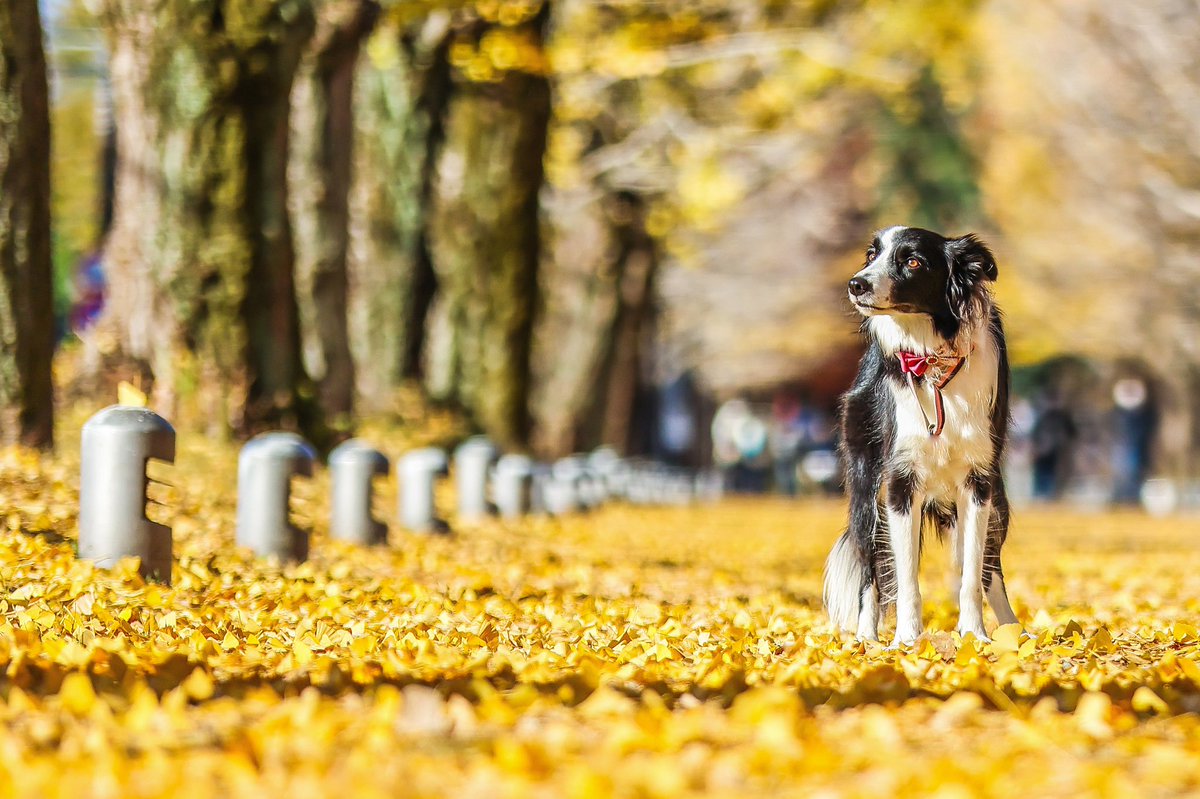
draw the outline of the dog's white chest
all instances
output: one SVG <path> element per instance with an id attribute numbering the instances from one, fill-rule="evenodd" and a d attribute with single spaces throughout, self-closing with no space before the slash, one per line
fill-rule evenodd
<path id="1" fill-rule="evenodd" d="M 917 478 L 929 500 L 953 501 L 971 470 L 987 470 L 992 460 L 995 445 L 992 436 L 991 414 L 995 397 L 998 356 L 990 342 L 981 342 L 954 378 L 942 391 L 944 422 L 941 434 L 930 434 L 929 425 L 935 418 L 935 401 L 934 390 L 929 380 L 918 381 L 914 388 L 907 383 L 892 386 L 896 411 L 896 434 L 892 458 L 905 464 Z"/>

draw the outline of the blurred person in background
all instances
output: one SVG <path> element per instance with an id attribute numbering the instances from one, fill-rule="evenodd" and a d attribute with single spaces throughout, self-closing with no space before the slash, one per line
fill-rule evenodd
<path id="1" fill-rule="evenodd" d="M 728 490 L 738 493 L 762 493 L 766 491 L 770 459 L 768 447 L 768 427 L 744 399 L 733 399 L 726 402 L 717 410 L 712 423 L 714 462 L 723 473 Z"/>
<path id="2" fill-rule="evenodd" d="M 1033 497 L 1034 487 L 1034 475 L 1033 466 L 1034 456 L 1032 439 L 1034 427 L 1038 417 L 1033 403 L 1026 396 L 1016 396 L 1012 404 L 1009 443 L 1007 448 L 1005 470 L 1009 496 L 1014 504 L 1027 502 Z"/>
<path id="3" fill-rule="evenodd" d="M 739 454 L 739 460 L 735 472 L 735 490 L 747 493 L 761 494 L 767 491 L 771 457 L 768 445 L 768 424 L 752 410 L 734 427 L 734 438 Z"/>
<path id="4" fill-rule="evenodd" d="M 734 429 L 743 415 L 749 412 L 744 400 L 733 399 L 727 401 L 720 406 L 714 415 L 711 426 L 712 448 L 714 466 L 720 471 L 726 489 L 734 490 L 735 469 L 740 458 L 740 454 L 735 440 Z"/>
<path id="5" fill-rule="evenodd" d="M 77 334 L 87 330 L 96 322 L 104 308 L 106 289 L 102 258 L 99 251 L 94 251 L 80 260 L 74 275 L 73 300 L 71 307 L 69 323 L 70 331 Z"/>
<path id="6" fill-rule="evenodd" d="M 694 464 L 697 445 L 697 409 L 698 399 L 694 384 L 689 374 L 685 372 L 662 389 L 659 404 L 656 442 L 658 455 L 664 462 L 676 466 L 690 466 Z"/>
<path id="7" fill-rule="evenodd" d="M 807 435 L 803 419 L 804 407 L 800 398 L 787 391 L 776 392 L 772 403 L 769 440 L 775 490 L 787 496 L 795 496 L 798 490 L 797 469 Z"/>
<path id="8" fill-rule="evenodd" d="M 1157 414 L 1146 381 L 1137 377 L 1124 377 L 1114 384 L 1112 396 L 1114 401 L 1112 466 L 1113 470 L 1113 501 L 1118 504 L 1135 504 L 1139 501 L 1141 488 L 1146 479 L 1149 469 L 1151 445 L 1157 425 Z"/>
<path id="9" fill-rule="evenodd" d="M 834 422 L 834 414 L 825 408 L 809 402 L 804 408 L 801 419 L 804 435 L 801 445 L 800 463 L 801 491 L 808 493 L 821 494 L 837 493 L 840 488 L 839 477 L 840 473 L 837 453 L 836 428 Z"/>
<path id="10" fill-rule="evenodd" d="M 1030 439 L 1033 458 L 1033 496 L 1035 500 L 1052 501 L 1059 498 L 1067 481 L 1071 458 L 1071 450 L 1077 431 L 1074 420 L 1056 391 L 1049 391 L 1042 396 Z"/>

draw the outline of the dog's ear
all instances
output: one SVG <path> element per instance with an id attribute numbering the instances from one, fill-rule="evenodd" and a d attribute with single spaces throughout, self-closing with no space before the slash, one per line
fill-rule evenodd
<path id="1" fill-rule="evenodd" d="M 994 256 L 988 247 L 973 234 L 968 234 L 957 238 L 948 240 L 946 244 L 947 255 L 951 276 L 957 278 L 967 284 L 973 284 L 981 280 L 994 281 L 998 278 L 998 271 Z"/>

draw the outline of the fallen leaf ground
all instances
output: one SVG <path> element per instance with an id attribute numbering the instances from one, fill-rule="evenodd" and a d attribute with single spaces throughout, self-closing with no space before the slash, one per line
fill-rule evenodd
<path id="1" fill-rule="evenodd" d="M 911 651 L 895 652 L 837 637 L 819 609 L 820 563 L 843 521 L 841 504 L 740 500 L 683 509 L 610 508 L 577 518 L 462 527 L 449 539 L 393 533 L 389 548 L 367 550 L 338 545 L 324 537 L 325 477 L 301 489 L 297 507 L 316 527 L 312 561 L 295 567 L 259 562 L 233 549 L 235 450 L 182 438 L 177 467 L 158 470 L 173 487 L 155 487 L 156 517 L 174 526 L 176 566 L 171 587 L 142 583 L 132 563 L 106 573 L 74 559 L 78 461 L 65 432 L 63 452 L 51 459 L 10 451 L 0 461 L 0 797 L 383 797 L 972 796 L 1171 796 L 1200 791 L 1200 571 L 1196 567 L 1200 520 L 1028 509 L 1018 514 L 1006 556 L 1011 593 L 1024 630 L 1001 628 L 990 646 L 956 639 L 940 549 L 931 547 L 924 581 L 930 638 Z"/>

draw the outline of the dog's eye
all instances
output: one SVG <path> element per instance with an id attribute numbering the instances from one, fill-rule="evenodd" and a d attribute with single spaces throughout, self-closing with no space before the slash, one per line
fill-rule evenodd
<path id="1" fill-rule="evenodd" d="M 876 251 L 873 247 L 867 249 L 866 254 L 866 258 L 867 264 L 871 262 L 875 259 L 876 255 Z"/>
<path id="2" fill-rule="evenodd" d="M 911 270 L 915 270 L 920 268 L 921 264 L 919 260 L 914 257 L 910 257 L 906 262 L 906 266 Z"/>

